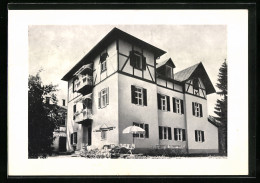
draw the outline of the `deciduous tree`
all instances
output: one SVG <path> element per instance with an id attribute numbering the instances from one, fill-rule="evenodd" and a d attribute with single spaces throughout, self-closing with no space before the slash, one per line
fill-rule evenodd
<path id="1" fill-rule="evenodd" d="M 48 85 L 43 85 L 40 75 L 41 70 L 34 76 L 29 74 L 28 85 L 28 154 L 29 158 L 34 158 L 43 157 L 43 158 L 52 153 L 52 149 L 51 146 L 54 140 L 53 133 L 55 129 L 59 127 L 60 123 L 64 120 L 64 114 L 61 114 L 59 108 L 60 108 L 57 104 L 57 98 L 55 93 L 57 90 L 57 85 L 50 84 Z M 45 103 L 46 97 L 50 97 L 51 104 Z"/>

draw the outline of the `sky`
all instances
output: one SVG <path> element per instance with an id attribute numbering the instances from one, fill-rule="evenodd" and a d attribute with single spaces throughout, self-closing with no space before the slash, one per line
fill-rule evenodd
<path id="1" fill-rule="evenodd" d="M 60 101 L 67 98 L 67 82 L 61 80 L 62 77 L 76 64 L 111 30 L 116 27 L 132 35 L 157 47 L 167 52 L 162 56 L 158 62 L 171 57 L 176 67 L 174 70 L 175 73 L 197 63 L 202 62 L 216 90 L 219 91 L 216 86 L 219 69 L 224 61 L 227 57 L 227 27 L 224 25 L 68 25 L 32 25 L 28 27 L 29 65 L 29 74 L 34 75 L 42 68 L 41 77 L 44 84 L 58 84 L 59 91 L 57 94 Z M 219 96 L 211 93 L 208 97 L 208 111 L 209 115 L 214 115 L 214 109 L 216 101 Z"/>

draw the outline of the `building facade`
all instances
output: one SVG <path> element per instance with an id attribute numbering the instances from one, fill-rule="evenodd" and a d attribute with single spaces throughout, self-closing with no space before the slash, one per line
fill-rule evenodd
<path id="1" fill-rule="evenodd" d="M 208 76 L 202 63 L 197 64 L 174 74 L 175 65 L 170 58 L 162 62 L 158 62 L 159 57 L 166 53 L 166 52 L 131 35 L 116 28 L 114 28 L 86 55 L 61 79 L 68 82 L 67 130 L 67 142 L 66 147 L 68 151 L 78 150 L 86 145 L 92 148 L 101 148 L 105 145 L 131 144 L 134 138 L 135 145 L 137 149 L 147 149 L 152 148 L 158 145 L 168 147 L 172 146 L 180 148 L 187 153 L 218 153 L 218 128 L 208 120 L 207 105 L 207 95 L 216 92 Z M 145 134 L 127 134 L 121 133 L 125 128 L 132 125 L 139 126 L 145 130 Z"/>

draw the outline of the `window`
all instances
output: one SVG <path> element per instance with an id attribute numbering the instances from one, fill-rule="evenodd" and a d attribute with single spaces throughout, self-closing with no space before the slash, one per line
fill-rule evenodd
<path id="1" fill-rule="evenodd" d="M 130 54 L 130 65 L 137 69 L 142 70 L 146 70 L 146 58 L 140 53 L 136 51 L 131 51 Z"/>
<path id="2" fill-rule="evenodd" d="M 205 141 L 204 136 L 204 131 L 199 130 L 195 130 L 195 141 L 198 142 L 204 142 Z"/>
<path id="3" fill-rule="evenodd" d="M 173 112 L 175 113 L 184 114 L 184 111 L 183 100 L 179 99 L 173 97 Z"/>
<path id="4" fill-rule="evenodd" d="M 173 68 L 167 65 L 166 66 L 166 77 L 169 78 L 173 79 Z"/>
<path id="5" fill-rule="evenodd" d="M 62 99 L 63 105 L 64 106 L 66 106 L 65 101 L 65 99 Z"/>
<path id="6" fill-rule="evenodd" d="M 158 109 L 162 110 L 163 111 L 170 111 L 170 97 L 165 95 L 157 94 Z"/>
<path id="7" fill-rule="evenodd" d="M 75 132 L 71 134 L 71 140 L 70 138 L 71 142 L 71 145 L 76 144 L 77 144 L 77 132 Z"/>
<path id="8" fill-rule="evenodd" d="M 137 103 L 135 104 L 142 105 L 143 105 L 143 95 L 142 88 L 139 88 L 137 86 L 135 92 L 137 93 L 135 94 Z"/>
<path id="9" fill-rule="evenodd" d="M 201 95 L 199 93 L 199 82 L 198 78 L 194 78 L 196 79 L 193 79 L 193 94 L 197 95 Z"/>
<path id="10" fill-rule="evenodd" d="M 74 105 L 73 108 L 73 120 L 75 120 L 76 107 L 76 105 Z"/>
<path id="11" fill-rule="evenodd" d="M 98 106 L 99 108 L 103 108 L 106 107 L 109 103 L 109 88 L 106 88 L 102 90 L 98 93 Z"/>
<path id="12" fill-rule="evenodd" d="M 199 89 L 199 82 L 198 78 L 194 78 L 196 79 L 193 79 L 193 88 L 197 90 Z"/>
<path id="13" fill-rule="evenodd" d="M 106 58 L 108 57 L 108 53 L 106 52 L 102 54 L 101 54 L 100 58 L 101 66 L 101 72 L 103 72 L 107 70 L 107 63 Z"/>
<path id="14" fill-rule="evenodd" d="M 107 136 L 107 133 L 106 132 L 108 131 L 101 131 L 101 140 L 106 140 Z"/>
<path id="15" fill-rule="evenodd" d="M 172 140 L 172 136 L 171 127 L 159 126 L 159 139 L 162 140 L 163 139 L 168 140 Z"/>
<path id="16" fill-rule="evenodd" d="M 161 96 L 161 110 L 166 111 L 166 96 Z"/>
<path id="17" fill-rule="evenodd" d="M 80 85 L 80 81 L 78 77 L 73 81 L 73 87 L 74 85 L 73 92 L 77 91 L 77 90 Z"/>
<path id="18" fill-rule="evenodd" d="M 137 126 L 145 130 L 145 133 L 144 134 L 142 133 L 133 134 L 133 137 L 142 138 L 149 138 L 149 124 L 139 123 L 133 122 L 133 126 Z"/>
<path id="19" fill-rule="evenodd" d="M 202 106 L 201 104 L 194 102 L 192 102 L 192 107 L 193 115 L 197 117 L 203 117 Z"/>
<path id="20" fill-rule="evenodd" d="M 186 136 L 185 129 L 178 128 L 174 128 L 174 140 L 177 141 L 186 141 Z"/>
<path id="21" fill-rule="evenodd" d="M 107 70 L 106 61 L 106 60 L 102 62 L 101 65 L 101 72 L 103 72 Z"/>
<path id="22" fill-rule="evenodd" d="M 132 85 L 131 86 L 131 91 L 132 99 L 132 103 L 135 104 L 143 106 L 147 106 L 147 90 L 144 88 L 139 87 Z"/>

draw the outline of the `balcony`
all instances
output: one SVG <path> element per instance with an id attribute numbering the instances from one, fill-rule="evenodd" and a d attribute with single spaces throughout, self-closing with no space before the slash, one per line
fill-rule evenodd
<path id="1" fill-rule="evenodd" d="M 74 115 L 75 117 L 74 121 L 77 123 L 82 124 L 85 122 L 92 121 L 93 117 L 92 116 L 92 109 L 85 108 L 87 109 L 82 109 L 81 111 L 77 111 Z"/>
<path id="2" fill-rule="evenodd" d="M 92 92 L 93 84 L 93 77 L 88 75 L 83 75 L 77 79 L 74 83 L 74 87 L 75 91 L 80 93 L 83 94 L 83 95 L 88 94 Z"/>

